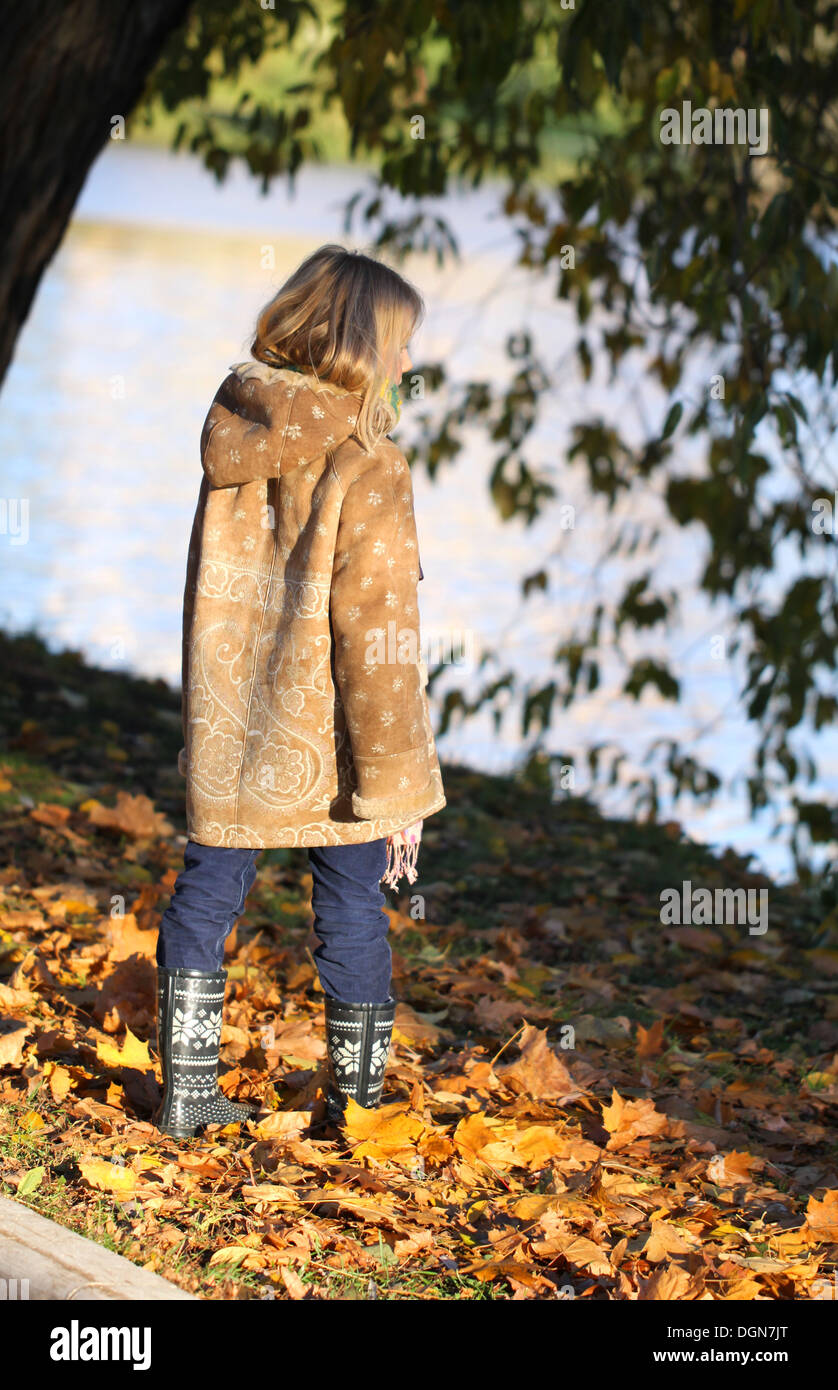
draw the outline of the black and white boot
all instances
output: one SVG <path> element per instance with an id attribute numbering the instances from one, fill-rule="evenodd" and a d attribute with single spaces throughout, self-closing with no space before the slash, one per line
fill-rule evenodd
<path id="1" fill-rule="evenodd" d="M 193 1136 L 207 1124 L 226 1124 L 245 1121 L 258 1113 L 253 1107 L 228 1101 L 216 1085 L 223 1005 L 227 972 L 223 970 L 211 973 L 182 967 L 172 968 L 158 966 L 158 1044 L 163 1076 L 163 1098 L 156 1122 L 163 1133 L 182 1138 Z"/>
<path id="2" fill-rule="evenodd" d="M 388 1060 L 397 1001 L 391 997 L 384 1003 L 345 1003 L 325 995 L 325 1013 L 329 1079 L 326 1092 L 326 1114 L 331 1123 L 339 1124 L 344 1118 L 346 1099 L 349 1095 L 363 1108 L 375 1108 L 379 1105 L 386 1066 Z"/>

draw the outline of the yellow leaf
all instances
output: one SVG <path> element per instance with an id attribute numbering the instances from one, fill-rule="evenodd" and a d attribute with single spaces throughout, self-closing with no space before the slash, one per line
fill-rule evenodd
<path id="1" fill-rule="evenodd" d="M 137 1176 L 132 1169 L 115 1164 L 105 1159 L 93 1157 L 79 1159 L 79 1168 L 84 1179 L 97 1190 L 108 1191 L 125 1195 L 133 1193 L 136 1187 Z"/>
<path id="2" fill-rule="evenodd" d="M 66 1096 L 75 1083 L 74 1079 L 67 1068 L 54 1063 L 49 1063 L 45 1068 L 45 1072 L 48 1076 L 49 1088 L 54 1100 L 60 1103 Z"/>
<path id="3" fill-rule="evenodd" d="M 26 1131 L 31 1131 L 45 1127 L 45 1122 L 40 1114 L 34 1110 L 30 1110 L 22 1119 L 20 1122 L 19 1128 Z"/>
<path id="4" fill-rule="evenodd" d="M 552 1206 L 558 1203 L 559 1199 L 558 1194 L 529 1194 L 519 1199 L 511 1208 L 512 1213 L 521 1220 L 527 1222 L 536 1220 Z"/>
<path id="5" fill-rule="evenodd" d="M 133 1068 L 141 1070 L 149 1070 L 152 1066 L 147 1042 L 140 1040 L 126 1027 L 126 1034 L 121 1050 L 115 1044 L 101 1041 L 97 1042 L 97 1058 L 107 1066 L 118 1068 Z"/>
<path id="6" fill-rule="evenodd" d="M 209 1264 L 213 1266 L 226 1263 L 238 1264 L 247 1257 L 253 1255 L 253 1250 L 247 1246 L 239 1245 L 231 1245 L 217 1250 L 211 1258 Z"/>

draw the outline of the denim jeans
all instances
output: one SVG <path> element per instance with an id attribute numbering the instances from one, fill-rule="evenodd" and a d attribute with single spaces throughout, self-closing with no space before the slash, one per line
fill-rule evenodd
<path id="1" fill-rule="evenodd" d="M 379 886 L 386 868 L 387 852 L 386 839 L 371 842 L 310 848 L 308 852 L 313 882 L 314 930 L 320 942 L 314 954 L 323 992 L 344 1003 L 385 1002 L 390 996 L 392 958 L 388 938 L 389 920 L 381 908 L 386 900 Z M 170 904 L 161 920 L 157 950 L 157 964 L 213 971 L 223 968 L 224 943 L 244 909 L 247 895 L 256 878 L 259 850 L 205 846 L 189 840 L 184 850 L 184 866 L 176 881 Z"/>

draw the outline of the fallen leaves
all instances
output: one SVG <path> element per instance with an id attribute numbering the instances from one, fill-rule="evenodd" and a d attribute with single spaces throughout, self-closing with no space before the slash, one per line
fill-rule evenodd
<path id="1" fill-rule="evenodd" d="M 101 1041 L 97 1043 L 97 1057 L 104 1065 L 118 1069 L 127 1068 L 134 1068 L 144 1071 L 152 1067 L 148 1043 L 137 1038 L 127 1029 L 121 1047 L 108 1042 Z"/>
<path id="2" fill-rule="evenodd" d="M 15 1157 L 2 1162 L 2 1181 L 21 1198 L 50 1211 L 58 1201 L 86 1211 L 117 1248 L 211 1297 L 368 1297 L 370 1289 L 405 1297 L 596 1298 L 667 1300 L 805 1297 L 838 1246 L 838 1179 L 831 1148 L 838 1069 L 838 1015 L 829 993 L 838 941 L 829 921 L 798 930 L 798 903 L 772 891 L 772 922 L 787 911 L 796 928 L 756 946 L 725 928 L 660 930 L 659 903 L 611 824 L 574 802 L 563 819 L 561 857 L 544 828 L 543 796 L 517 795 L 514 825 L 504 804 L 490 810 L 485 780 L 464 771 L 445 776 L 450 808 L 427 831 L 429 921 L 390 907 L 398 1007 L 382 1108 L 369 1112 L 349 1101 L 342 1138 L 318 1131 L 325 1075 L 322 996 L 307 948 L 311 879 L 298 866 L 266 858 L 228 953 L 220 1084 L 230 1096 L 262 1104 L 257 1121 L 184 1142 L 160 1136 L 150 1121 L 160 1094 L 154 1040 L 156 930 L 183 855 L 168 820 L 147 796 L 119 789 L 121 725 L 102 720 L 103 785 L 43 782 L 7 823 L 9 862 L 0 872 L 1 1132 Z M 667 850 L 658 829 L 627 826 L 628 839 L 646 841 L 644 876 Z M 722 873 L 708 855 L 694 878 Z M 44 748 L 48 734 L 33 728 L 30 743 Z"/>
<path id="3" fill-rule="evenodd" d="M 88 1184 L 96 1190 L 116 1193 L 125 1196 L 134 1193 L 137 1183 L 137 1174 L 130 1168 L 124 1167 L 95 1156 L 80 1158 L 78 1165 L 81 1175 Z"/>
<path id="4" fill-rule="evenodd" d="M 498 1074 L 520 1091 L 535 1099 L 558 1099 L 579 1096 L 580 1090 L 575 1084 L 565 1063 L 550 1049 L 547 1039 L 547 1029 L 540 1030 L 525 1022 L 519 1044 L 519 1056 L 515 1061 L 500 1068 Z"/>
<path id="5" fill-rule="evenodd" d="M 165 817 L 156 811 L 149 797 L 142 795 L 132 795 L 120 790 L 113 808 L 104 806 L 93 798 L 82 804 L 81 809 L 86 812 L 91 823 L 96 827 L 123 834 L 135 839 L 146 839 L 170 836 L 174 833 L 173 827 Z"/>
<path id="6" fill-rule="evenodd" d="M 647 1097 L 636 1101 L 626 1101 L 616 1090 L 612 1090 L 611 1103 L 603 1107 L 602 1118 L 605 1129 L 609 1132 L 608 1149 L 615 1150 L 626 1148 L 640 1137 L 660 1135 L 666 1133 L 669 1123 L 668 1117 L 657 1111 L 653 1100 Z"/>

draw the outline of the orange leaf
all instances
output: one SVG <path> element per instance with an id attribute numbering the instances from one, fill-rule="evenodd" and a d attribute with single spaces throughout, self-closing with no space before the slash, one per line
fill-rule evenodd
<path id="1" fill-rule="evenodd" d="M 136 839 L 167 837 L 173 833 L 173 828 L 163 815 L 155 811 L 152 801 L 144 795 L 131 795 L 123 791 L 118 791 L 115 808 L 104 807 L 97 802 L 84 804 L 91 823 L 102 828 L 118 831 Z"/>
<path id="2" fill-rule="evenodd" d="M 657 1019 L 647 1031 L 641 1024 L 637 1028 L 637 1043 L 636 1050 L 638 1058 L 649 1058 L 659 1055 L 663 1049 L 664 1035 L 663 1031 L 664 1027 L 663 1019 Z"/>
<path id="3" fill-rule="evenodd" d="M 612 1097 L 611 1104 L 603 1108 L 602 1118 L 604 1127 L 610 1132 L 610 1137 L 607 1145 L 607 1149 L 616 1149 L 631 1143 L 636 1137 L 660 1134 L 666 1131 L 668 1124 L 668 1117 L 656 1111 L 653 1101 L 647 1097 L 636 1101 L 626 1101 L 612 1088 Z"/>
<path id="4" fill-rule="evenodd" d="M 565 1064 L 548 1046 L 546 1029 L 540 1030 L 525 1022 L 519 1044 L 520 1056 L 511 1064 L 498 1068 L 498 1075 L 505 1079 L 517 1082 L 520 1088 L 535 1099 L 554 1099 L 566 1097 L 571 1093 L 578 1093 L 578 1088 Z"/>
<path id="5" fill-rule="evenodd" d="M 298 1275 L 289 1266 L 284 1264 L 280 1269 L 280 1274 L 286 1289 L 293 1300 L 297 1301 L 305 1298 L 307 1291 L 306 1286 Z"/>
<path id="6" fill-rule="evenodd" d="M 832 1189 L 825 1192 L 823 1200 L 819 1201 L 812 1195 L 809 1199 L 806 1212 L 806 1226 L 819 1241 L 838 1241 L 838 1190 Z"/>

